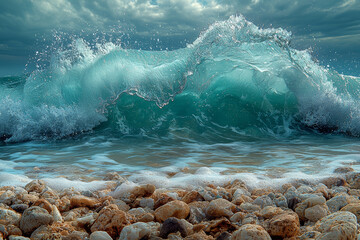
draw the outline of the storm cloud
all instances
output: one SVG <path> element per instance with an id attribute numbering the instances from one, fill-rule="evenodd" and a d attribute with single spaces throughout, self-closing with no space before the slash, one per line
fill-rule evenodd
<path id="1" fill-rule="evenodd" d="M 82 0 L 8 0 L 10 1 L 0 1 L 0 65 L 3 70 L 0 75 L 21 67 L 29 56 L 35 51 L 34 44 L 38 39 L 51 35 L 53 30 L 60 30 L 65 32 L 90 34 L 94 31 L 115 34 L 129 34 L 131 40 L 157 38 L 161 39 L 170 47 L 179 47 L 194 40 L 200 32 L 217 20 L 224 20 L 235 14 L 242 14 L 249 20 L 261 27 L 282 27 L 294 33 L 294 45 L 298 48 L 305 48 L 312 47 L 318 50 L 320 54 L 332 53 L 339 57 L 360 58 L 360 4 L 360 0 L 304 0 L 300 1 L 272 0 L 173 0 L 100 0 L 96 1 Z"/>

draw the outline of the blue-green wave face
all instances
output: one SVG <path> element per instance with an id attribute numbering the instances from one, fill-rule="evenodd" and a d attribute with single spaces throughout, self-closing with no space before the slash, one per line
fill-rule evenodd
<path id="1" fill-rule="evenodd" d="M 324 132 L 333 132 L 349 134 L 356 136 L 360 135 L 359 84 L 359 77 L 344 76 L 320 66 L 312 60 L 309 52 L 292 49 L 289 45 L 291 34 L 283 29 L 260 29 L 240 16 L 221 22 L 216 22 L 200 35 L 196 41 L 185 48 L 172 51 L 148 51 L 123 49 L 110 43 L 102 45 L 95 49 L 91 48 L 81 39 L 74 41 L 70 48 L 54 54 L 48 69 L 34 71 L 29 77 L 0 78 L 0 134 L 2 139 L 8 142 L 44 139 L 57 139 L 89 131 L 110 130 L 114 135 L 143 134 L 155 136 L 231 138 L 236 135 L 243 136 L 288 136 L 312 129 Z"/>

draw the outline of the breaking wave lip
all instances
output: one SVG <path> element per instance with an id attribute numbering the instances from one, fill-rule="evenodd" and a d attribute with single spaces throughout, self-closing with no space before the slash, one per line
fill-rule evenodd
<path id="1" fill-rule="evenodd" d="M 218 137 L 228 133 L 252 136 L 289 136 L 300 132 L 304 129 L 313 129 L 323 132 L 343 133 L 355 136 L 360 136 L 360 112 L 359 107 L 360 81 L 358 77 L 340 75 L 336 72 L 325 68 L 313 61 L 309 51 L 300 51 L 290 47 L 291 33 L 281 28 L 261 29 L 241 16 L 232 16 L 226 21 L 220 21 L 213 24 L 192 43 L 185 48 L 172 51 L 144 51 L 132 49 L 124 49 L 111 43 L 99 44 L 93 49 L 82 39 L 74 40 L 69 48 L 60 50 L 53 54 L 48 68 L 36 70 L 24 80 L 13 78 L 14 84 L 0 82 L 0 139 L 7 142 L 58 139 L 91 131 L 100 126 L 104 126 L 121 135 L 134 134 L 170 134 L 174 136 L 177 132 L 185 130 L 194 135 L 198 135 L 208 131 L 216 132 Z"/>

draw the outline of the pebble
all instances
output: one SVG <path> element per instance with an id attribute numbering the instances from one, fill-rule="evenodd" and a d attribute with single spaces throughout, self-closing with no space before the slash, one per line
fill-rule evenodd
<path id="1" fill-rule="evenodd" d="M 249 224 L 245 224 L 238 229 L 240 230 L 235 231 L 232 235 L 231 240 L 271 240 L 271 238 L 267 231 L 261 226 L 259 225 Z"/>
<path id="2" fill-rule="evenodd" d="M 226 217 L 230 218 L 234 213 L 236 210 L 236 205 L 232 203 L 225 199 L 214 199 L 216 200 L 212 200 L 206 209 L 206 214 L 210 217 L 214 218 L 221 217 Z"/>
<path id="3" fill-rule="evenodd" d="M 35 206 L 29 208 L 25 210 L 21 218 L 20 223 L 20 228 L 24 234 L 31 234 L 34 230 L 42 225 L 47 225 L 53 222 L 53 216 L 49 214 L 47 210 L 44 209 L 37 206 Z"/>
<path id="4" fill-rule="evenodd" d="M 90 239 L 91 240 L 112 240 L 111 236 L 106 232 L 104 231 L 96 231 L 92 233 L 91 232 Z"/>
<path id="5" fill-rule="evenodd" d="M 158 222 L 163 222 L 170 217 L 175 217 L 180 219 L 184 219 L 188 216 L 190 212 L 190 208 L 187 204 L 183 202 L 178 200 L 174 200 L 160 207 L 155 210 L 155 214 L 156 220 L 160 221 Z"/>

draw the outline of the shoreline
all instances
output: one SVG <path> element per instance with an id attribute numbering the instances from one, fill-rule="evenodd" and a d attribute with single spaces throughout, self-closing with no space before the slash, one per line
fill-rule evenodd
<path id="1" fill-rule="evenodd" d="M 119 239 L 263 239 L 343 239 L 356 239 L 360 234 L 357 223 L 360 222 L 360 174 L 348 166 L 336 170 L 333 176 L 322 179 L 317 182 L 307 180 L 287 181 L 276 186 L 258 187 L 250 186 L 240 179 L 234 179 L 214 185 L 210 183 L 205 186 L 159 188 L 151 183 L 141 184 L 130 182 L 115 172 L 107 174 L 105 178 L 106 184 L 104 189 L 78 191 L 74 188 L 65 188 L 61 190 L 55 190 L 42 180 L 33 180 L 24 187 L 14 186 L 0 186 L 0 239 Z"/>

